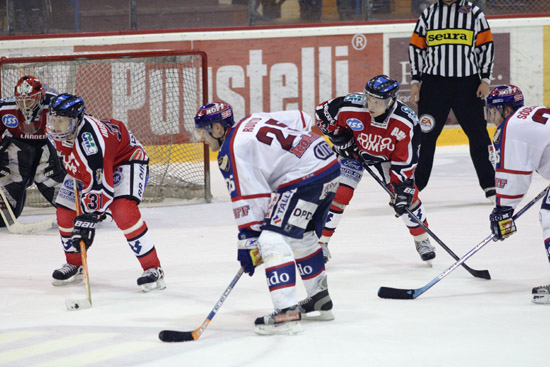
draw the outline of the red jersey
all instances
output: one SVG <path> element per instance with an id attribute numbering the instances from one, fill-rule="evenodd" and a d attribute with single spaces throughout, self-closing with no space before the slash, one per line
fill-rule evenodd
<path id="1" fill-rule="evenodd" d="M 147 163 L 149 159 L 142 145 L 133 135 L 122 122 L 113 119 L 107 120 L 101 120 L 85 114 L 82 121 L 77 127 L 77 135 L 73 142 L 63 142 L 51 140 L 62 155 L 64 166 L 68 174 L 80 181 L 83 185 L 81 196 L 82 210 L 86 213 L 101 213 L 105 212 L 114 199 L 114 187 L 117 183 L 117 168 L 126 163 L 139 161 Z"/>
<path id="2" fill-rule="evenodd" d="M 350 94 L 346 96 L 338 97 L 324 103 L 317 107 L 318 125 L 324 133 L 340 135 L 344 130 L 352 130 L 359 155 L 365 161 L 376 160 L 382 162 L 387 161 L 391 162 L 390 175 L 390 182 L 397 184 L 413 177 L 418 161 L 418 151 L 420 139 L 417 116 L 414 111 L 397 99 L 384 115 L 373 118 L 363 103 L 364 96 L 360 94 Z"/>

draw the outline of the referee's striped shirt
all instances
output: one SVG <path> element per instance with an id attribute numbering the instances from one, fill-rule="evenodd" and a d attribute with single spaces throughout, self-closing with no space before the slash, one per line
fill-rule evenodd
<path id="1" fill-rule="evenodd" d="M 484 14 L 480 8 L 465 0 L 459 0 L 448 7 L 440 0 L 424 10 L 418 20 L 409 44 L 409 58 L 413 80 L 420 80 L 422 74 L 426 74 L 447 77 L 464 77 L 479 74 L 482 79 L 489 79 L 493 70 L 494 50 L 492 33 Z"/>

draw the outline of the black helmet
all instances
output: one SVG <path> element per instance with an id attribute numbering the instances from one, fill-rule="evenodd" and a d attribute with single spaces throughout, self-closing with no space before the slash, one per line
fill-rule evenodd
<path id="1" fill-rule="evenodd" d="M 388 77 L 387 75 L 378 75 L 369 80 L 366 84 L 364 92 L 366 94 L 376 98 L 382 99 L 386 99 L 390 98 L 395 99 L 397 93 L 399 89 L 399 85 L 397 81 Z"/>

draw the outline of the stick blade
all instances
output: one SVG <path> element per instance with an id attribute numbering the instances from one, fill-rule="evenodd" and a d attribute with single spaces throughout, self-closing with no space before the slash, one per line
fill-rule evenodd
<path id="1" fill-rule="evenodd" d="M 67 310 L 72 311 L 84 309 L 91 308 L 92 306 L 91 302 L 87 299 L 66 299 L 65 302 Z"/>
<path id="2" fill-rule="evenodd" d="M 164 330 L 159 333 L 159 339 L 164 342 L 183 342 L 196 340 L 196 339 L 193 334 L 193 332 L 183 331 L 168 330 Z"/>
<path id="3" fill-rule="evenodd" d="M 25 235 L 37 233 L 45 231 L 51 228 L 55 225 L 55 219 L 51 218 L 53 219 L 49 219 L 34 223 L 22 223 L 18 222 L 8 226 L 8 232 L 15 234 L 21 234 Z"/>
<path id="4" fill-rule="evenodd" d="M 414 289 L 400 289 L 388 287 L 380 287 L 378 293 L 378 297 L 386 299 L 415 299 L 417 295 Z"/>
<path id="5" fill-rule="evenodd" d="M 488 270 L 477 270 L 475 274 L 476 277 L 488 280 L 491 280 L 491 276 Z"/>

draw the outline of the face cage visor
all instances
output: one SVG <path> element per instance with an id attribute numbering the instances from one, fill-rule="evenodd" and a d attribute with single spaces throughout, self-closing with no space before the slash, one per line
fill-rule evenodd
<path id="1" fill-rule="evenodd" d="M 46 126 L 47 134 L 57 141 L 65 141 L 72 137 L 76 129 L 76 119 L 64 116 L 55 115 L 50 113 L 48 116 Z"/>
<path id="2" fill-rule="evenodd" d="M 487 122 L 493 122 L 488 119 L 491 117 L 491 110 L 497 111 L 498 114 L 504 118 L 504 106 L 500 105 L 501 106 L 489 106 L 485 105 L 484 108 L 484 117 Z"/>

